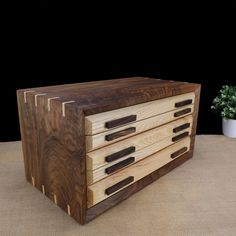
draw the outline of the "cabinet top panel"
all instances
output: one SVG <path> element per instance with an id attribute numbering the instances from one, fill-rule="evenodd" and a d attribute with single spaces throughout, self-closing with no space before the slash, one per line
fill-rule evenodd
<path id="1" fill-rule="evenodd" d="M 70 84 L 26 89 L 19 90 L 19 92 L 28 90 L 32 90 L 35 93 L 42 93 L 46 94 L 46 97 L 59 97 L 66 100 L 73 100 L 79 108 L 83 109 L 86 115 L 89 115 L 110 110 L 133 105 L 154 100 L 172 96 L 194 91 L 200 88 L 200 85 L 191 83 L 154 79 L 155 78 L 139 77 L 130 77 L 132 78 L 127 78 L 108 80 Z"/>

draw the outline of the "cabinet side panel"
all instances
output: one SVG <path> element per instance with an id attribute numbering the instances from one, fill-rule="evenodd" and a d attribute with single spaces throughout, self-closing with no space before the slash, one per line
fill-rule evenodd
<path id="1" fill-rule="evenodd" d="M 193 152 L 195 143 L 195 138 L 197 126 L 198 115 L 200 99 L 200 93 L 201 87 L 199 84 L 199 87 L 194 91 L 195 95 L 195 102 L 193 114 L 192 113 L 193 118 L 193 122 L 191 136 L 190 150 L 192 150 Z"/>
<path id="2" fill-rule="evenodd" d="M 82 111 L 77 108 L 76 104 L 70 103 L 66 104 L 63 112 L 63 106 L 61 101 L 51 101 L 50 106 L 50 112 L 48 109 L 48 99 L 45 98 L 40 100 L 37 108 L 38 110 L 37 123 L 39 130 L 38 144 L 40 148 L 39 153 L 39 175 L 41 184 L 45 186 L 45 192 L 55 203 L 55 196 L 58 205 L 79 222 L 83 224 L 85 215 L 86 203 L 86 175 L 84 141 L 84 117 Z"/>
<path id="3" fill-rule="evenodd" d="M 17 96 L 18 110 L 20 127 L 22 146 L 24 162 L 26 180 L 32 183 L 34 170 L 33 159 L 35 155 L 34 146 L 35 148 L 36 138 L 36 130 L 34 117 L 32 115 L 32 110 L 29 102 L 25 102 L 25 99 L 23 91 L 17 91 Z"/>
<path id="4" fill-rule="evenodd" d="M 37 101 L 37 107 L 35 104 L 35 97 L 37 94 L 32 93 L 27 95 L 27 105 L 30 109 L 30 113 L 25 119 L 22 128 L 24 134 L 28 133 L 26 140 L 23 135 L 24 141 L 22 145 L 26 147 L 25 158 L 26 164 L 31 157 L 30 168 L 34 181 L 33 185 L 44 194 L 81 224 L 83 224 L 85 219 L 86 199 L 86 184 L 85 161 L 84 138 L 84 116 L 82 111 L 78 109 L 75 103 L 68 103 L 63 106 L 63 102 L 69 102 L 60 100 L 50 100 L 50 95 L 40 96 L 36 97 Z M 33 120 L 34 131 L 32 133 L 32 128 L 28 130 L 29 127 L 24 125 L 31 120 Z M 28 155 L 27 150 L 30 150 Z"/>

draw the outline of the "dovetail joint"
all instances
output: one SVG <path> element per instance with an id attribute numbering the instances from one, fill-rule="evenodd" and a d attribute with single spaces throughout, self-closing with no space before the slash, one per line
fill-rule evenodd
<path id="1" fill-rule="evenodd" d="M 69 101 L 65 102 L 62 102 L 62 116 L 65 117 L 65 105 L 71 103 L 75 102 L 76 101 Z"/>
<path id="2" fill-rule="evenodd" d="M 52 110 L 51 109 L 50 105 L 51 101 L 52 100 L 60 98 L 61 97 L 51 97 L 53 98 L 48 98 L 48 104 L 47 102 L 48 107 L 48 111 Z"/>
<path id="3" fill-rule="evenodd" d="M 36 92 L 33 90 L 27 90 L 29 91 L 25 91 L 23 92 L 24 96 L 24 103 L 27 103 L 27 95 L 26 97 L 27 93 Z"/>
<path id="4" fill-rule="evenodd" d="M 40 94 L 36 94 L 35 97 L 35 107 L 37 107 L 37 98 L 38 96 L 42 96 L 46 95 L 46 93 L 42 93 Z"/>

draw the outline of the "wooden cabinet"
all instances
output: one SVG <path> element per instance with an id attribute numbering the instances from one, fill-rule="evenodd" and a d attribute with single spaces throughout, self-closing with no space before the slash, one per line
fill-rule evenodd
<path id="1" fill-rule="evenodd" d="M 200 90 L 200 85 L 191 83 L 168 81 L 139 77 L 82 83 L 18 90 L 17 95 L 24 159 L 26 179 L 35 187 L 48 197 L 81 224 L 85 224 L 97 216 L 133 194 L 187 160 L 192 157 L 196 130 Z"/>

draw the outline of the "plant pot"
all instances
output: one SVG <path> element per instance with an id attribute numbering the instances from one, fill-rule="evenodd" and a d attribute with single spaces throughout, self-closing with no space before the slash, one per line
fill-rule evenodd
<path id="1" fill-rule="evenodd" d="M 228 119 L 222 118 L 222 122 L 223 134 L 228 137 L 235 138 L 236 138 L 236 120 L 230 119 Z"/>

